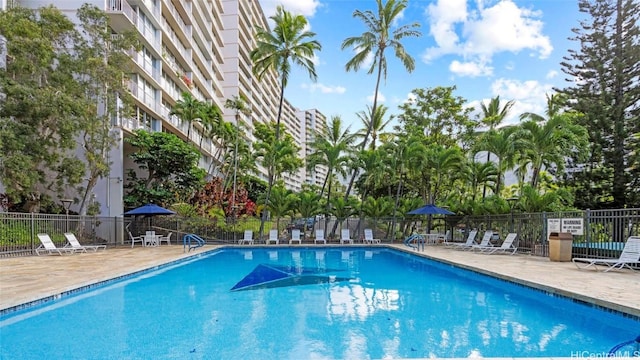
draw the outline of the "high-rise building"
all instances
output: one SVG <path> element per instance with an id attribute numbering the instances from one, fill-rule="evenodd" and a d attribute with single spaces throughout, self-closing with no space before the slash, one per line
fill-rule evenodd
<path id="1" fill-rule="evenodd" d="M 256 25 L 267 29 L 269 25 L 258 0 L 67 0 L 63 1 L 43 0 L 12 0 L 12 4 L 34 8 L 53 4 L 70 18 L 74 18 L 77 10 L 86 2 L 106 11 L 115 37 L 122 31 L 135 30 L 142 44 L 141 51 L 130 53 L 133 65 L 133 69 L 128 86 L 135 99 L 135 114 L 128 118 L 114 117 L 112 125 L 120 140 L 109 155 L 112 166 L 110 177 L 101 180 L 95 188 L 95 198 L 101 205 L 101 214 L 107 216 L 122 216 L 124 209 L 123 200 L 126 169 L 137 168 L 128 155 L 135 151 L 123 139 L 131 135 L 134 130 L 141 129 L 170 132 L 186 140 L 202 145 L 200 166 L 206 169 L 219 169 L 220 160 L 217 143 L 206 136 L 200 124 L 188 124 L 177 116 L 170 114 L 172 108 L 181 98 L 182 92 L 187 92 L 200 101 L 216 104 L 224 113 L 225 120 L 236 124 L 236 111 L 224 108 L 225 100 L 235 97 L 246 99 L 250 114 L 240 114 L 245 142 L 254 142 L 253 131 L 255 122 L 276 121 L 280 97 L 280 83 L 276 72 L 269 73 L 259 82 L 252 73 L 252 64 L 249 55 L 255 44 L 254 35 Z M 306 128 L 310 125 L 297 116 L 299 110 L 284 100 L 281 122 L 302 148 L 301 155 L 308 154 Z M 309 176 L 303 171 L 295 174 L 283 174 L 283 179 L 289 188 L 298 191 Z M 266 169 L 259 169 L 258 176 L 266 180 Z M 313 110 L 316 118 L 320 113 Z"/>
<path id="2" fill-rule="evenodd" d="M 299 117 L 304 125 L 304 129 L 305 141 L 307 145 L 304 149 L 304 153 L 300 156 L 303 158 L 308 158 L 314 150 L 309 144 L 313 143 L 317 134 L 321 134 L 326 135 L 327 131 L 326 116 L 316 109 L 310 109 L 299 112 Z M 303 169 L 305 182 L 310 185 L 315 185 L 319 187 L 322 187 L 328 172 L 328 168 L 324 165 L 316 165 L 310 169 L 307 168 Z"/>

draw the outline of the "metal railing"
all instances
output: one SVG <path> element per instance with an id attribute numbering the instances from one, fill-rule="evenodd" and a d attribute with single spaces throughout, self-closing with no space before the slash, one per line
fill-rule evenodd
<path id="1" fill-rule="evenodd" d="M 632 235 L 640 236 L 640 209 L 619 209 L 615 210 L 591 210 L 556 213 L 518 213 L 493 215 L 432 217 L 430 221 L 427 216 L 415 216 L 395 219 L 391 218 L 370 218 L 360 219 L 356 217 L 341 219 L 318 217 L 308 219 L 272 218 L 266 223 L 262 238 L 258 239 L 260 218 L 184 218 L 179 216 L 144 218 L 100 217 L 53 214 L 19 213 L 0 213 L 0 257 L 31 255 L 40 244 L 36 235 L 47 232 L 58 246 L 65 245 L 64 232 L 73 232 L 85 244 L 116 246 L 130 243 L 127 230 L 134 235 L 141 234 L 148 230 L 153 230 L 160 234 L 173 232 L 180 243 L 184 234 L 196 234 L 211 244 L 233 244 L 242 238 L 244 230 L 252 230 L 256 237 L 255 243 L 264 243 L 271 229 L 278 229 L 282 239 L 288 238 L 291 229 L 296 228 L 302 229 L 303 241 L 311 243 L 314 230 L 323 229 L 329 242 L 339 243 L 341 229 L 348 228 L 352 238 L 358 242 L 363 238 L 363 229 L 368 228 L 373 230 L 375 238 L 382 239 L 383 243 L 400 243 L 415 231 L 426 231 L 426 227 L 444 233 L 450 229 L 453 241 L 463 241 L 470 229 L 493 230 L 495 234 L 495 246 L 511 232 L 518 233 L 517 247 L 519 253 L 541 256 L 548 256 L 549 223 L 580 219 L 582 225 L 573 237 L 573 256 L 612 258 L 618 257 L 627 238 Z"/>

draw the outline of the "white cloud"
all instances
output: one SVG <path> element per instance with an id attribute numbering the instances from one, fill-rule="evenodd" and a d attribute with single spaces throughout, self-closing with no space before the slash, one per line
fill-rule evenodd
<path id="1" fill-rule="evenodd" d="M 499 95 L 501 100 L 505 102 L 510 100 L 514 100 L 514 104 L 512 108 L 504 122 L 506 124 L 512 124 L 520 122 L 519 117 L 522 113 L 529 112 L 543 115 L 546 108 L 546 95 L 554 93 L 552 84 L 542 84 L 535 80 L 523 81 L 502 78 L 493 82 L 491 89 L 493 96 Z"/>
<path id="2" fill-rule="evenodd" d="M 538 19 L 542 13 L 525 8 L 520 8 L 511 0 L 500 0 L 490 7 L 485 7 L 481 0 L 477 1 L 478 8 L 472 11 L 467 10 L 467 0 L 438 0 L 435 4 L 428 5 L 426 13 L 429 19 L 430 33 L 436 42 L 437 46 L 425 50 L 421 59 L 427 63 L 438 57 L 449 54 L 458 55 L 464 57 L 464 63 L 479 62 L 480 58 L 486 64 L 490 64 L 493 55 L 500 52 L 511 52 L 516 53 L 527 49 L 541 58 L 547 58 L 553 49 L 549 37 L 543 34 L 543 22 Z"/>
<path id="3" fill-rule="evenodd" d="M 554 70 L 552 70 L 548 72 L 545 77 L 547 79 L 551 79 L 555 78 L 558 74 L 558 72 Z"/>
<path id="4" fill-rule="evenodd" d="M 346 88 L 341 86 L 329 86 L 319 83 L 315 83 L 311 84 L 303 84 L 300 86 L 304 89 L 308 89 L 311 92 L 319 91 L 324 94 L 332 94 L 330 93 L 342 94 L 346 92 Z"/>
<path id="5" fill-rule="evenodd" d="M 493 68 L 485 63 L 481 61 L 475 62 L 461 62 L 457 60 L 453 60 L 449 66 L 449 70 L 453 73 L 459 76 L 467 76 L 472 77 L 485 76 L 489 76 L 493 74 Z"/>
<path id="6" fill-rule="evenodd" d="M 439 57 L 440 55 L 452 52 L 455 53 L 458 46 L 459 38 L 455 30 L 455 24 L 459 22 L 464 22 L 467 18 L 467 13 L 466 0 L 439 0 L 434 4 L 430 4 L 425 11 L 430 19 L 430 32 L 438 46 L 427 50 L 423 58 L 427 62 L 434 58 Z"/>
<path id="7" fill-rule="evenodd" d="M 266 17 L 268 17 L 274 14 L 278 5 L 282 5 L 286 10 L 295 14 L 300 14 L 306 17 L 312 17 L 321 5 L 320 0 L 260 0 L 261 6 Z"/>
<path id="8" fill-rule="evenodd" d="M 385 102 L 386 100 L 385 96 L 380 92 L 378 92 L 377 100 L 379 104 L 380 103 Z M 368 96 L 367 97 L 367 101 L 371 103 L 373 103 L 374 97 L 373 93 L 372 95 Z"/>

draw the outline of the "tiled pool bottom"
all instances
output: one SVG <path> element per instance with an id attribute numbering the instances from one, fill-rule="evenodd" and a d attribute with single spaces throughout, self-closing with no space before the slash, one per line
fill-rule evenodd
<path id="1" fill-rule="evenodd" d="M 274 281 L 272 280 L 280 281 L 280 279 L 285 280 L 285 284 L 280 285 L 286 286 L 290 286 L 298 284 L 299 285 L 300 283 L 293 284 L 289 281 L 287 273 L 289 272 L 289 268 L 282 268 L 275 266 L 267 270 L 270 272 L 267 280 Z M 251 269 L 247 269 L 241 270 L 243 269 L 237 269 L 240 270 L 232 273 L 238 273 L 238 278 L 234 280 L 234 284 L 238 280 L 244 275 L 246 274 L 249 276 L 248 280 L 244 282 L 242 281 L 238 281 L 240 288 L 247 286 L 255 286 L 259 284 L 252 280 L 251 279 Z M 305 274 L 312 278 L 312 282 L 318 280 L 323 281 L 322 275 L 317 272 L 305 272 Z M 258 291 L 253 291 L 254 294 L 268 294 L 269 291 L 264 292 L 262 290 Z M 260 269 L 257 273 L 261 276 L 266 273 Z M 227 293 L 227 295 L 221 294 L 217 294 L 222 297 L 232 296 Z M 200 292 L 197 288 L 193 290 L 197 293 L 202 293 L 202 289 Z M 246 296 L 244 295 L 232 295 L 235 297 L 241 297 Z M 251 255 L 251 251 L 247 251 L 243 253 Z M 231 288 L 232 284 L 228 284 L 227 288 Z M 260 256 L 259 253 L 253 253 L 257 255 L 255 256 Z M 298 248 L 304 251 L 305 248 Z M 316 280 L 313 280 L 313 277 L 317 277 Z M 286 274 L 281 276 L 277 274 Z M 252 291 L 246 291 L 247 294 Z M 221 324 L 224 319 L 221 318 Z M 443 352 L 439 355 L 445 355 Z M 138 301 L 134 301 L 132 302 L 138 303 Z M 201 273 L 201 270 L 196 272 Z M 254 296 L 252 295 L 246 295 L 247 296 Z M 408 275 L 411 272 L 407 272 Z M 291 286 L 290 289 L 294 289 Z M 223 298 L 219 299 L 223 301 Z M 433 325 L 427 325 L 430 327 Z M 409 356 L 413 358 L 415 356 Z M 288 290 L 291 291 L 296 291 L 294 290 Z M 281 258 L 283 255 L 281 253 Z M 311 286 L 314 288 L 316 286 Z M 397 315 L 392 315 L 393 317 Z M 407 269 L 408 271 L 411 269 Z M 218 296 L 214 296 L 217 298 Z M 128 306 L 125 308 L 129 308 Z M 329 252 L 326 253 L 329 254 Z M 246 263 L 246 258 L 245 261 Z M 280 293 L 282 292 L 277 292 Z M 232 299 L 227 299 L 230 300 Z M 437 324 L 432 324 L 435 325 Z"/>

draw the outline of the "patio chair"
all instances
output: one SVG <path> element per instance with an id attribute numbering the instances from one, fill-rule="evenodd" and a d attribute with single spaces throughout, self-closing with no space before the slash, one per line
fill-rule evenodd
<path id="1" fill-rule="evenodd" d="M 239 244 L 248 243 L 246 244 L 252 245 L 253 243 L 253 231 L 251 230 L 245 230 L 244 232 L 244 236 L 243 238 L 238 240 L 238 244 Z"/>
<path id="2" fill-rule="evenodd" d="M 145 237 L 144 235 L 143 238 L 143 246 L 147 247 L 147 246 L 151 247 L 155 247 L 159 245 L 159 237 L 160 236 L 156 235 L 155 231 L 146 231 Z"/>
<path id="3" fill-rule="evenodd" d="M 573 258 L 572 260 L 579 269 L 585 269 L 591 267 L 597 268 L 598 265 L 602 265 L 608 267 L 602 271 L 607 272 L 614 269 L 622 269 L 626 267 L 630 269 L 634 269 L 629 265 L 640 263 L 640 236 L 630 236 L 627 240 L 623 249 L 618 259 L 583 258 Z"/>
<path id="4" fill-rule="evenodd" d="M 364 241 L 365 243 L 374 244 L 374 243 L 377 244 L 381 243 L 381 240 L 379 239 L 375 239 L 373 235 L 373 230 L 371 229 L 365 229 L 364 232 Z"/>
<path id="5" fill-rule="evenodd" d="M 298 244 L 301 244 L 301 233 L 299 229 L 293 229 L 291 232 L 291 237 L 289 241 L 289 244 L 291 244 L 294 242 L 298 242 Z"/>
<path id="6" fill-rule="evenodd" d="M 465 250 L 480 250 L 488 248 L 492 248 L 495 247 L 491 244 L 491 240 L 493 236 L 493 230 L 486 230 L 479 244 L 473 244 L 470 246 L 466 246 L 458 247 L 458 249 Z"/>
<path id="7" fill-rule="evenodd" d="M 350 230 L 347 228 L 341 230 L 341 236 L 340 243 L 342 244 L 347 243 L 352 244 L 354 243 L 352 238 L 350 236 Z"/>
<path id="8" fill-rule="evenodd" d="M 320 242 L 326 244 L 326 240 L 324 234 L 324 230 L 320 229 L 316 229 L 318 230 L 315 230 L 315 234 L 314 243 L 316 244 Z"/>
<path id="9" fill-rule="evenodd" d="M 469 247 L 476 243 L 475 242 L 475 241 L 478 231 L 474 229 L 474 230 L 470 231 L 466 241 L 465 243 L 452 243 L 447 245 L 447 246 L 455 249 L 458 248 Z"/>
<path id="10" fill-rule="evenodd" d="M 41 245 L 35 249 L 37 255 L 46 254 L 50 255 L 55 254 L 61 255 L 66 254 L 72 254 L 76 252 L 76 249 L 69 247 L 65 248 L 65 247 L 60 248 L 56 247 L 48 234 L 43 233 L 39 233 L 37 236 L 41 243 Z"/>
<path id="11" fill-rule="evenodd" d="M 279 244 L 278 231 L 277 229 L 271 229 L 269 233 L 269 236 L 267 240 L 266 239 L 266 244 L 270 244 L 272 242 L 276 244 L 277 245 Z"/>
<path id="12" fill-rule="evenodd" d="M 170 232 L 165 236 L 159 236 L 158 239 L 158 244 L 161 245 L 163 241 L 167 243 L 167 245 L 171 245 L 171 237 L 173 233 L 171 232 Z"/>
<path id="13" fill-rule="evenodd" d="M 128 234 L 131 241 L 131 247 L 133 248 L 136 242 L 139 242 L 143 247 L 144 245 L 144 237 L 142 236 L 133 236 L 131 232 L 129 231 L 128 230 Z"/>
<path id="14" fill-rule="evenodd" d="M 451 230 L 447 230 L 445 234 L 439 234 L 437 241 L 440 243 L 445 244 L 449 243 L 451 240 Z"/>
<path id="15" fill-rule="evenodd" d="M 68 248 L 72 248 L 77 250 L 78 251 L 83 252 L 87 252 L 87 250 L 92 250 L 95 252 L 100 249 L 106 249 L 106 245 L 81 245 L 76 237 L 73 233 L 64 233 L 65 238 L 69 242 L 63 247 Z"/>
<path id="16" fill-rule="evenodd" d="M 503 254 L 508 253 L 512 255 L 517 251 L 517 246 L 514 245 L 514 242 L 517 238 L 517 233 L 509 233 L 505 238 L 503 242 L 500 247 L 494 246 L 488 247 L 480 249 L 481 253 L 486 254 Z"/>

